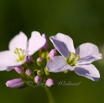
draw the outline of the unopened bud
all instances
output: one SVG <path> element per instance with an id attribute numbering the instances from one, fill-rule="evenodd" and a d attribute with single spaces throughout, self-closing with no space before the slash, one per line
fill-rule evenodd
<path id="1" fill-rule="evenodd" d="M 42 64 L 43 58 L 39 57 L 37 60 L 38 67 L 39 66 L 43 65 Z"/>
<path id="2" fill-rule="evenodd" d="M 25 83 L 23 81 L 21 78 L 17 78 L 17 79 L 10 80 L 6 82 L 6 86 L 8 87 L 15 88 L 19 88 L 23 87 Z"/>
<path id="3" fill-rule="evenodd" d="M 33 71 L 32 73 L 31 69 L 27 69 L 26 71 L 26 75 L 30 77 L 31 75 L 32 77 Z"/>
<path id="4" fill-rule="evenodd" d="M 42 38 L 43 36 L 46 40 L 46 43 L 44 44 L 43 48 L 46 52 L 49 48 L 48 41 L 46 35 L 44 34 L 42 34 Z"/>
<path id="5" fill-rule="evenodd" d="M 38 76 L 43 76 L 44 74 L 44 72 L 40 70 L 38 70 L 37 73 Z"/>
<path id="6" fill-rule="evenodd" d="M 37 83 L 41 83 L 42 82 L 42 78 L 40 76 L 36 76 L 34 79 L 34 82 Z"/>
<path id="7" fill-rule="evenodd" d="M 57 51 L 56 53 L 56 49 L 53 49 L 49 52 L 48 57 L 48 58 L 52 59 L 55 55 L 56 57 Z"/>
<path id="8" fill-rule="evenodd" d="M 44 58 L 39 57 L 37 60 L 37 62 L 38 62 L 42 63 L 43 59 Z"/>
<path id="9" fill-rule="evenodd" d="M 52 87 L 54 84 L 54 80 L 50 78 L 48 80 L 47 78 L 46 84 L 48 87 Z"/>
<path id="10" fill-rule="evenodd" d="M 17 73 L 22 74 L 24 71 L 24 67 L 22 66 L 15 66 L 14 68 Z"/>
<path id="11" fill-rule="evenodd" d="M 28 55 L 26 58 L 27 63 L 29 63 L 33 62 L 33 58 L 32 57 Z"/>

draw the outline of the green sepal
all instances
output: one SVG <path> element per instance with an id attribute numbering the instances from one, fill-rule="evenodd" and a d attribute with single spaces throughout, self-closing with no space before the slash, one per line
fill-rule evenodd
<path id="1" fill-rule="evenodd" d="M 46 75 L 49 75 L 50 74 L 48 70 L 47 70 L 45 66 L 44 71 Z"/>
<path id="2" fill-rule="evenodd" d="M 65 74 L 69 72 L 70 71 L 64 71 Z"/>
<path id="3" fill-rule="evenodd" d="M 49 53 L 48 49 L 46 52 L 44 49 L 40 50 L 39 53 L 40 57 L 44 58 L 43 59 L 47 58 L 47 57 Z"/>

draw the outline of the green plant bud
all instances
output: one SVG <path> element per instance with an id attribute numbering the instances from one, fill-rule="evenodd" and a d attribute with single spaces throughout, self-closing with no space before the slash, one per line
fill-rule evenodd
<path id="1" fill-rule="evenodd" d="M 68 73 L 70 71 L 64 71 L 64 73 Z"/>
<path id="2" fill-rule="evenodd" d="M 38 76 L 43 76 L 44 74 L 44 72 L 40 70 L 38 70 L 37 73 Z"/>

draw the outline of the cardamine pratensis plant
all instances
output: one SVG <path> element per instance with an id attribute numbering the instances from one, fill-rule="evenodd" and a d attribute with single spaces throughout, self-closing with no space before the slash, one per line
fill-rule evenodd
<path id="1" fill-rule="evenodd" d="M 81 45 L 75 49 L 74 48 L 73 40 L 68 36 L 64 34 L 60 33 L 56 34 L 55 36 L 51 36 L 50 39 L 53 44 L 55 48 L 56 49 L 51 49 L 51 51 L 49 51 L 49 47 L 46 35 L 44 34 L 41 36 L 39 32 L 35 31 L 33 31 L 29 40 L 28 40 L 26 35 L 22 32 L 21 32 L 12 39 L 9 44 L 9 50 L 3 51 L 0 52 L 0 69 L 1 71 L 5 70 L 9 71 L 13 69 L 19 74 L 20 74 L 21 78 L 18 78 L 7 81 L 6 84 L 7 87 L 16 88 L 20 88 L 28 86 L 28 81 L 32 81 L 34 85 L 35 84 L 44 83 L 46 87 L 51 87 L 54 85 L 54 81 L 53 79 L 48 76 L 50 76 L 50 72 L 55 72 L 53 73 L 62 72 L 73 71 L 77 74 L 81 76 L 83 76 L 94 81 L 98 81 L 100 77 L 100 73 L 99 72 L 93 64 L 91 64 L 92 62 L 97 60 L 102 59 L 102 54 L 100 54 L 97 46 L 91 43 L 85 43 Z M 39 56 L 37 59 L 32 56 L 35 52 L 39 51 Z M 56 50 L 62 55 L 63 56 L 56 56 Z M 35 67 L 39 66 L 38 67 L 38 68 Z"/>

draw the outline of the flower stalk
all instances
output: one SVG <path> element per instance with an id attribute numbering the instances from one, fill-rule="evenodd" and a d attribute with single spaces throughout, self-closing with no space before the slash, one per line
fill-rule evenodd
<path id="1" fill-rule="evenodd" d="M 44 87 L 45 90 L 47 94 L 48 98 L 48 103 L 55 103 L 55 101 L 51 92 L 48 87 Z"/>

